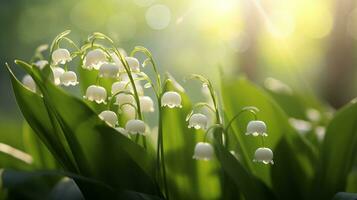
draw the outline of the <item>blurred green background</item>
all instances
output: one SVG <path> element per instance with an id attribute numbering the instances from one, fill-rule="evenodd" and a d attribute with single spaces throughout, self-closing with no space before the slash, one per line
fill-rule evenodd
<path id="1" fill-rule="evenodd" d="M 137 45 L 145 46 L 152 51 L 162 71 L 170 71 L 180 82 L 185 75 L 198 73 L 209 77 L 218 84 L 219 65 L 227 75 L 236 76 L 243 74 L 255 82 L 272 90 L 281 88 L 281 84 L 275 84 L 274 79 L 280 80 L 302 93 L 312 91 L 320 98 L 337 109 L 357 95 L 357 69 L 355 59 L 357 39 L 357 2 L 353 0 L 290 0 L 286 1 L 274 0 L 182 0 L 178 1 L 140 0 L 103 0 L 99 1 L 89 0 L 70 1 L 34 0 L 0 0 L 0 63 L 11 62 L 16 58 L 29 60 L 37 46 L 50 42 L 59 33 L 67 29 L 72 29 L 71 38 L 80 44 L 93 31 L 102 32 L 112 37 L 118 45 L 128 51 Z M 9 134 L 20 133 L 22 118 L 13 95 L 9 78 L 4 67 L 0 67 L 0 130 Z"/>

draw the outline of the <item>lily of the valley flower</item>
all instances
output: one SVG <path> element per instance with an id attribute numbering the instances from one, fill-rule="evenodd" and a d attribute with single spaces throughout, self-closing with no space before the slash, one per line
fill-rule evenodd
<path id="1" fill-rule="evenodd" d="M 143 135 L 145 134 L 146 126 L 144 122 L 142 120 L 132 119 L 133 120 L 129 120 L 126 124 L 125 128 L 128 132 L 129 133 L 134 135 L 138 134 Z"/>
<path id="2" fill-rule="evenodd" d="M 104 51 L 100 49 L 95 49 L 88 52 L 85 57 L 84 62 L 83 68 L 91 70 L 91 69 L 95 69 L 98 70 L 103 63 L 107 61 L 106 55 Z"/>
<path id="3" fill-rule="evenodd" d="M 136 72 L 140 72 L 140 62 L 134 57 L 125 57 L 125 59 L 127 62 L 131 70 L 131 71 Z"/>
<path id="4" fill-rule="evenodd" d="M 213 158 L 214 152 L 212 145 L 208 143 L 202 142 L 200 142 L 196 144 L 194 151 L 193 159 L 200 160 L 211 160 Z"/>
<path id="5" fill-rule="evenodd" d="M 99 115 L 99 117 L 109 125 L 113 127 L 117 124 L 118 120 L 117 116 L 115 112 L 108 110 L 104 110 L 106 111 L 102 111 Z"/>
<path id="6" fill-rule="evenodd" d="M 116 96 L 116 100 L 114 104 L 121 106 L 121 105 L 126 104 L 134 104 L 135 102 L 135 100 L 133 96 L 129 94 L 123 93 L 121 93 Z"/>
<path id="7" fill-rule="evenodd" d="M 42 70 L 48 63 L 48 61 L 46 60 L 39 60 L 35 62 L 34 65 L 40 69 Z"/>
<path id="8" fill-rule="evenodd" d="M 54 80 L 54 84 L 56 85 L 60 85 L 61 81 L 60 79 L 61 75 L 65 72 L 63 68 L 59 67 L 53 67 L 52 69 Z"/>
<path id="9" fill-rule="evenodd" d="M 22 80 L 22 82 L 26 88 L 32 91 L 32 92 L 36 92 L 36 86 L 35 82 L 31 76 L 27 74 L 27 75 L 24 76 Z"/>
<path id="10" fill-rule="evenodd" d="M 103 63 L 100 67 L 99 72 L 99 76 L 102 77 L 110 78 L 114 78 L 118 77 L 119 73 L 119 68 L 116 64 L 108 63 Z"/>
<path id="11" fill-rule="evenodd" d="M 267 148 L 266 148 L 262 147 L 264 148 L 259 148 L 255 151 L 254 160 L 252 161 L 257 162 L 261 162 L 265 164 L 274 164 L 273 159 L 273 153 L 271 149 Z"/>
<path id="12" fill-rule="evenodd" d="M 179 94 L 176 92 L 172 91 L 168 91 L 163 94 L 161 101 L 163 107 L 164 107 L 168 106 L 166 107 L 173 108 L 177 107 L 181 108 L 182 107 L 181 102 L 182 101 L 181 98 L 180 94 Z"/>
<path id="13" fill-rule="evenodd" d="M 119 82 L 114 82 L 111 87 L 111 94 L 113 95 L 118 93 L 122 91 L 126 91 L 128 89 L 125 87 L 129 87 L 130 86 L 126 84 L 128 83 L 124 81 L 117 81 Z"/>
<path id="14" fill-rule="evenodd" d="M 70 85 L 74 86 L 78 84 L 79 82 L 77 80 L 77 76 L 75 72 L 71 71 L 66 71 L 68 72 L 64 72 L 60 77 L 60 81 L 62 85 L 66 86 L 70 86 Z"/>
<path id="15" fill-rule="evenodd" d="M 202 129 L 206 129 L 207 127 L 208 120 L 207 116 L 204 115 L 199 113 L 196 113 L 194 114 L 190 117 L 189 122 L 188 128 Z"/>
<path id="16" fill-rule="evenodd" d="M 53 51 L 52 56 L 52 58 L 54 65 L 61 64 L 66 64 L 64 63 L 68 62 L 72 60 L 70 53 L 67 49 L 61 48 L 60 48 Z"/>
<path id="17" fill-rule="evenodd" d="M 115 53 L 111 53 L 111 57 L 114 62 L 119 68 L 119 72 L 125 72 L 125 68 L 124 68 L 123 64 L 119 58 Z"/>
<path id="18" fill-rule="evenodd" d="M 266 132 L 266 125 L 263 121 L 253 120 L 255 121 L 250 121 L 247 126 L 247 130 L 246 135 L 250 135 L 257 136 L 261 135 L 262 136 L 268 136 Z"/>
<path id="19" fill-rule="evenodd" d="M 142 112 L 154 112 L 154 103 L 152 99 L 148 96 L 141 96 L 139 97 L 140 103 L 140 105 Z"/>
<path id="20" fill-rule="evenodd" d="M 94 101 L 99 104 L 102 103 L 106 103 L 107 94 L 106 89 L 100 86 L 94 85 L 92 85 L 88 87 L 86 91 L 86 96 L 85 94 L 84 98 L 90 101 Z"/>
<path id="21" fill-rule="evenodd" d="M 121 106 L 121 110 L 124 115 L 127 119 L 135 119 L 136 117 L 136 107 L 134 107 L 131 105 L 126 104 Z"/>

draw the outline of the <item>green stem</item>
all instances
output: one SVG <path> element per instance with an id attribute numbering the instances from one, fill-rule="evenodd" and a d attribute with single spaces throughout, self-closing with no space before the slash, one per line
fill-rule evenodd
<path id="1" fill-rule="evenodd" d="M 166 173 L 165 159 L 164 152 L 163 133 L 162 116 L 161 97 L 158 99 L 159 113 L 159 119 L 158 138 L 158 148 L 157 161 L 158 166 L 160 165 L 160 161 L 161 159 L 161 164 L 163 179 L 164 188 L 166 199 L 169 200 L 169 195 L 167 182 Z"/>
<path id="2" fill-rule="evenodd" d="M 255 119 L 256 120 L 257 120 L 257 116 L 255 112 L 253 110 L 249 109 L 244 109 L 242 110 L 233 117 L 228 123 L 226 127 L 225 132 L 227 132 L 228 134 L 229 129 L 234 121 L 235 120 L 243 113 L 245 112 L 249 112 L 253 114 Z"/>

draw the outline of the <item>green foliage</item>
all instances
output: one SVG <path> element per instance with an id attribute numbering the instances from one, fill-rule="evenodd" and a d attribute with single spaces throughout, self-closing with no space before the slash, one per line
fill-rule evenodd
<path id="1" fill-rule="evenodd" d="M 357 104 L 355 103 L 351 103 L 340 110 L 328 126 L 325 139 L 321 149 L 321 154 L 317 171 L 318 173 L 316 177 L 314 197 L 324 199 L 329 198 L 334 194 L 345 189 L 347 182 L 348 175 L 352 167 L 357 155 Z"/>
<path id="2" fill-rule="evenodd" d="M 22 147 L 23 151 L 7 145 L 0 146 L 0 167 L 6 170 L 1 170 L 0 199 L 38 199 L 45 196 L 51 199 L 220 199 L 248 199 L 276 200 L 343 199 L 354 199 L 355 195 L 337 192 L 346 191 L 355 192 L 356 178 L 354 166 L 357 150 L 357 103 L 352 103 L 339 110 L 327 127 L 326 136 L 321 146 L 315 145 L 304 135 L 299 134 L 289 123 L 289 116 L 301 117 L 312 104 L 305 104 L 293 98 L 280 99 L 272 93 L 268 93 L 243 78 L 237 79 L 222 79 L 220 92 L 222 105 L 217 104 L 217 99 L 210 81 L 199 75 L 194 75 L 190 78 L 198 79 L 209 87 L 214 104 L 211 108 L 209 103 L 198 103 L 193 107 L 186 93 L 178 88 L 172 77 L 165 80 L 163 89 L 158 75 L 155 94 L 158 98 L 159 128 L 157 141 L 161 144 L 157 150 L 155 142 L 147 144 L 143 136 L 129 138 L 108 125 L 98 117 L 98 111 L 106 109 L 106 105 L 98 107 L 89 104 L 56 86 L 52 82 L 51 68 L 48 64 L 42 71 L 22 61 L 16 61 L 34 80 L 38 88 L 37 93 L 31 92 L 20 83 L 8 66 L 8 70 L 18 105 L 26 121 L 23 127 L 23 146 L 16 143 L 15 147 Z M 214 112 L 216 127 L 213 136 L 201 130 L 188 129 L 186 115 L 191 116 L 194 108 L 207 106 Z M 214 145 L 216 156 L 209 161 L 191 159 L 197 142 L 208 142 Z M 245 135 L 248 122 L 256 118 L 264 121 L 268 128 L 266 139 Z M 178 91 L 182 100 L 182 108 L 168 109 L 161 106 L 162 91 Z M 253 162 L 254 152 L 258 147 L 270 147 L 274 153 L 274 165 L 267 165 Z M 79 69 L 83 83 L 83 90 L 94 81 L 96 74 Z M 149 56 L 155 72 L 157 70 L 151 54 L 148 50 L 144 49 Z M 113 81 L 108 79 L 104 84 L 108 90 Z M 96 33 L 96 37 L 108 40 L 106 36 Z M 290 110 L 287 102 L 292 102 L 294 109 Z M 323 110 L 323 105 L 314 105 Z M 279 104 L 284 101 L 282 109 Z M 8 142 L 14 139 L 3 139 Z M 5 134 L 0 137 L 9 137 Z"/>

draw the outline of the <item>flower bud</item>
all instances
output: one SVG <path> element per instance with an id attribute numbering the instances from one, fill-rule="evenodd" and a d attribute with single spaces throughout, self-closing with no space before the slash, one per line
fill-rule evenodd
<path id="1" fill-rule="evenodd" d="M 121 94 L 116 95 L 116 100 L 114 104 L 121 106 L 121 105 L 126 104 L 133 104 L 135 103 L 135 99 L 132 95 L 124 93 L 119 93 Z"/>
<path id="2" fill-rule="evenodd" d="M 247 126 L 247 130 L 246 135 L 250 135 L 257 136 L 261 135 L 262 136 L 268 136 L 266 132 L 266 125 L 263 121 L 253 120 L 255 121 L 250 121 Z"/>
<path id="3" fill-rule="evenodd" d="M 119 67 L 117 65 L 109 63 L 103 63 L 100 67 L 99 72 L 99 76 L 102 77 L 110 78 L 114 78 L 118 77 L 119 73 Z"/>
<path id="4" fill-rule="evenodd" d="M 141 96 L 139 97 L 140 103 L 140 105 L 142 112 L 154 112 L 154 103 L 152 99 L 148 96 Z"/>
<path id="5" fill-rule="evenodd" d="M 212 159 L 214 154 L 214 150 L 211 144 L 203 142 L 200 142 L 196 144 L 194 151 L 193 159 L 200 160 L 206 160 L 204 161 L 210 160 Z"/>
<path id="6" fill-rule="evenodd" d="M 54 84 L 56 85 L 60 85 L 61 81 L 60 80 L 61 75 L 65 72 L 63 68 L 57 67 L 53 67 L 52 69 L 51 67 L 53 74 L 54 80 Z"/>
<path id="7" fill-rule="evenodd" d="M 192 127 L 196 129 L 203 129 L 203 130 L 207 128 L 208 119 L 207 116 L 204 115 L 199 113 L 195 113 L 197 114 L 194 114 L 190 117 L 189 122 L 188 128 L 192 128 Z"/>
<path id="8" fill-rule="evenodd" d="M 170 108 L 178 107 L 180 108 L 182 107 L 181 102 L 182 101 L 181 98 L 180 94 L 177 94 L 179 93 L 173 91 L 169 91 L 164 93 L 161 99 L 162 106 L 164 107 L 166 106 Z"/>
<path id="9" fill-rule="evenodd" d="M 90 101 L 94 101 L 99 104 L 102 103 L 106 103 L 107 94 L 105 88 L 101 87 L 101 86 L 92 85 L 88 87 L 86 91 L 86 96 L 85 94 L 84 98 Z"/>
<path id="10" fill-rule="evenodd" d="M 140 64 L 138 60 L 139 59 L 137 59 L 133 57 L 125 57 L 126 60 L 131 70 L 131 71 L 136 72 L 140 72 Z"/>
<path id="11" fill-rule="evenodd" d="M 273 153 L 271 149 L 267 148 L 259 148 L 255 151 L 254 160 L 252 161 L 257 162 L 261 162 L 265 164 L 274 164 L 273 159 Z"/>
<path id="12" fill-rule="evenodd" d="M 66 71 L 68 72 L 64 72 L 60 77 L 60 81 L 62 85 L 66 86 L 70 86 L 70 85 L 74 86 L 78 84 L 76 73 L 72 71 Z"/>
<path id="13" fill-rule="evenodd" d="M 91 70 L 91 69 L 95 69 L 98 70 L 103 63 L 106 62 L 106 55 L 104 51 L 100 49 L 95 49 L 88 52 L 85 57 L 84 62 L 83 68 Z"/>
<path id="14" fill-rule="evenodd" d="M 60 48 L 53 51 L 52 56 L 52 58 L 54 65 L 61 64 L 66 64 L 64 63 L 68 62 L 72 60 L 70 53 L 67 49 Z"/>
<path id="15" fill-rule="evenodd" d="M 36 86 L 35 82 L 31 76 L 29 75 L 25 75 L 22 80 L 22 82 L 26 88 L 32 91 L 32 92 L 36 92 Z"/>
<path id="16" fill-rule="evenodd" d="M 112 111 L 108 110 L 104 111 L 102 111 L 99 115 L 99 117 L 109 125 L 113 127 L 117 124 L 118 120 L 116 113 Z"/>
<path id="17" fill-rule="evenodd" d="M 144 122 L 142 120 L 132 119 L 133 120 L 129 120 L 126 124 L 125 128 L 128 132 L 129 133 L 134 135 L 137 134 L 143 135 L 145 134 L 146 126 Z"/>
<path id="18" fill-rule="evenodd" d="M 34 65 L 40 69 L 42 70 L 48 63 L 48 61 L 46 60 L 39 60 L 35 62 Z"/>

